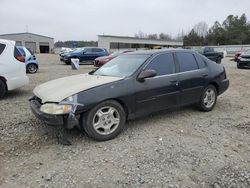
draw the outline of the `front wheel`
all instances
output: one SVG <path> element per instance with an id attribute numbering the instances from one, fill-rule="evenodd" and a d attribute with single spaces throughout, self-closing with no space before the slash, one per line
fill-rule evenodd
<path id="1" fill-rule="evenodd" d="M 123 129 L 125 125 L 126 117 L 125 111 L 124 110 L 122 106 L 117 102 L 113 100 L 109 100 L 101 103 L 96 106 L 89 111 L 82 117 L 83 119 L 82 123 L 83 128 L 88 135 L 90 137 L 98 141 L 106 141 L 115 138 Z"/>
<path id="2" fill-rule="evenodd" d="M 199 109 L 202 111 L 207 112 L 211 111 L 214 107 L 217 101 L 217 92 L 216 88 L 212 85 L 208 85 L 210 86 L 207 86 L 204 90 L 200 99 L 200 101 L 198 105 Z"/>

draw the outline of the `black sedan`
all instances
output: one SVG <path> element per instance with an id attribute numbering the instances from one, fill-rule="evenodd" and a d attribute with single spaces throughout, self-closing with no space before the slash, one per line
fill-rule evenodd
<path id="1" fill-rule="evenodd" d="M 34 89 L 34 97 L 30 100 L 32 112 L 40 119 L 48 124 L 56 125 L 60 124 L 68 128 L 72 128 L 76 126 L 83 129 L 91 137 L 99 141 L 109 140 L 115 137 L 123 130 L 126 120 L 133 119 L 147 115 L 154 112 L 189 105 L 197 105 L 200 110 L 207 112 L 213 109 L 217 100 L 217 96 L 227 90 L 229 84 L 224 67 L 191 50 L 160 50 L 156 51 L 149 51 L 133 52 L 121 55 L 111 61 L 100 68 L 87 74 L 84 74 L 62 78 L 42 84 Z"/>
<path id="2" fill-rule="evenodd" d="M 247 51 L 241 55 L 240 56 L 237 60 L 237 68 L 250 68 L 250 50 Z"/>

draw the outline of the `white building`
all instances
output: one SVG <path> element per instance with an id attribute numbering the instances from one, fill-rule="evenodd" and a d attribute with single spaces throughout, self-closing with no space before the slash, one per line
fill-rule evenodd
<path id="1" fill-rule="evenodd" d="M 182 47 L 183 45 L 183 41 L 169 41 L 157 39 L 142 38 L 128 37 L 120 36 L 102 35 L 98 35 L 98 47 L 105 48 L 109 51 L 112 51 L 126 49 L 144 49 L 161 48 L 178 47 Z"/>
<path id="2" fill-rule="evenodd" d="M 53 48 L 54 48 L 54 39 L 50 37 L 26 32 L 27 33 L 22 33 L 4 34 L 0 35 L 0 39 L 4 39 L 16 41 L 16 45 L 19 46 L 24 46 L 28 48 L 30 48 L 31 51 L 38 53 L 51 53 Z"/>

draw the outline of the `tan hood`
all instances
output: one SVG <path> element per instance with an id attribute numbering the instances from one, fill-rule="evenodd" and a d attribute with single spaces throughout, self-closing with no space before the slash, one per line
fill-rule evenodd
<path id="1" fill-rule="evenodd" d="M 104 76 L 97 76 L 86 74 L 79 74 L 81 75 L 76 75 L 62 78 L 47 82 L 36 87 L 33 91 L 34 94 L 42 100 L 42 103 L 49 102 L 60 102 L 66 98 L 71 96 L 82 91 L 98 86 L 116 81 L 123 79 L 123 78 Z"/>

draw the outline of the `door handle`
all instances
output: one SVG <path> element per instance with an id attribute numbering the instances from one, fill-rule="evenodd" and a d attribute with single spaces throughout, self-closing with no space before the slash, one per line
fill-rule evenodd
<path id="1" fill-rule="evenodd" d="M 203 73 L 202 77 L 207 77 L 208 75 L 208 73 L 204 74 Z"/>
<path id="2" fill-rule="evenodd" d="M 170 83 L 175 84 L 177 87 L 179 84 L 178 80 L 171 80 Z"/>

